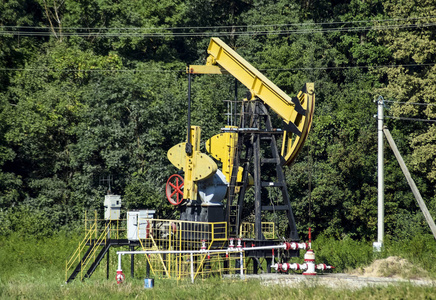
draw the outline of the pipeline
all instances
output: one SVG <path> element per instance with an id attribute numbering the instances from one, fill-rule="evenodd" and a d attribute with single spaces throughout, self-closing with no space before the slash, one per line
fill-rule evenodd
<path id="1" fill-rule="evenodd" d="M 305 271 L 302 275 L 317 275 L 315 270 L 327 270 L 335 268 L 324 264 L 315 265 L 315 254 L 310 248 L 310 243 L 285 242 L 279 245 L 263 246 L 242 247 L 241 239 L 237 239 L 237 246 L 234 245 L 234 239 L 230 239 L 228 249 L 223 249 L 207 250 L 206 240 L 202 240 L 202 245 L 200 250 L 153 250 L 131 251 L 117 251 L 118 259 L 118 266 L 116 278 L 118 284 L 124 281 L 125 277 L 122 272 L 121 261 L 122 255 L 131 254 L 189 254 L 192 256 L 193 254 L 216 253 L 225 253 L 227 258 L 230 252 L 240 252 L 241 266 L 241 278 L 243 275 L 242 252 L 250 250 L 272 250 L 274 254 L 274 249 L 294 250 L 307 250 L 304 259 L 305 263 L 303 264 L 292 263 L 276 264 L 270 266 L 279 272 L 286 272 L 289 270 L 300 270 Z"/>
<path id="2" fill-rule="evenodd" d="M 241 268 L 240 272 L 243 277 L 243 273 L 242 252 L 249 250 L 269 250 L 280 249 L 289 250 L 304 249 L 308 249 L 309 245 L 307 243 L 285 242 L 279 245 L 264 246 L 242 247 L 241 239 L 237 239 L 237 243 L 236 248 L 234 244 L 234 239 L 229 239 L 229 247 L 225 249 L 207 250 L 206 244 L 207 240 L 202 240 L 202 245 L 200 250 L 153 250 L 131 251 L 117 251 L 118 259 L 118 265 L 116 279 L 117 283 L 121 283 L 125 281 L 125 276 L 122 272 L 121 259 L 122 255 L 131 254 L 189 254 L 191 255 L 195 254 L 214 253 L 226 253 L 226 257 L 231 252 L 240 252 Z"/>
<path id="3" fill-rule="evenodd" d="M 236 252 L 252 250 L 265 250 L 280 249 L 289 250 L 304 249 L 308 249 L 308 243 L 299 243 L 291 242 L 293 243 L 286 242 L 280 245 L 262 246 L 245 247 L 241 247 L 239 243 L 237 247 L 230 247 L 226 249 L 206 250 L 206 248 L 202 246 L 201 250 L 152 250 L 130 251 L 118 251 L 117 254 L 119 256 L 129 254 L 191 254 L 189 253 L 197 254 L 201 254 L 205 252 L 216 253 L 231 251 Z"/>
<path id="4" fill-rule="evenodd" d="M 313 250 L 309 248 L 304 256 L 304 264 L 292 263 L 282 263 L 284 264 L 277 263 L 270 266 L 277 271 L 286 273 L 290 270 L 298 271 L 299 270 L 304 271 L 302 275 L 317 275 L 316 270 L 322 271 L 334 269 L 334 267 L 329 265 L 324 264 L 320 264 L 316 265 L 315 262 L 315 254 Z"/>
<path id="5" fill-rule="evenodd" d="M 299 271 L 306 271 L 308 268 L 308 264 L 304 263 L 303 264 L 293 263 L 287 263 L 279 264 L 281 263 L 277 263 L 270 266 L 273 268 L 277 271 L 286 273 L 290 270 Z M 315 266 L 316 270 L 321 271 L 330 270 L 335 268 L 335 267 L 324 264 L 319 264 Z"/>

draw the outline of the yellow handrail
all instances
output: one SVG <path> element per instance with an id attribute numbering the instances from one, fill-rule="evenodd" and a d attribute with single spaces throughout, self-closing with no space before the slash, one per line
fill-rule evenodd
<path id="1" fill-rule="evenodd" d="M 226 222 L 213 223 L 199 222 L 192 222 L 171 220 L 149 219 L 149 226 L 147 226 L 147 233 L 145 238 L 140 237 L 138 242 L 143 250 L 181 250 L 200 249 L 201 239 L 208 239 L 206 252 L 195 255 L 195 266 L 192 274 L 195 279 L 210 271 L 203 266 L 209 259 L 208 254 L 208 250 L 217 247 L 217 243 L 225 245 L 227 242 L 227 237 Z M 101 223 L 105 220 L 100 220 L 92 216 L 87 222 L 87 230 L 84 237 L 70 259 L 66 261 L 66 266 L 65 277 L 67 281 L 71 274 L 71 270 L 77 266 L 77 278 L 84 279 L 87 275 L 91 266 L 109 238 L 109 231 L 118 230 L 119 226 L 123 229 L 124 225 L 115 224 L 115 220 L 105 224 Z M 169 254 L 165 256 L 158 254 L 152 254 L 151 256 L 147 255 L 145 257 L 151 272 L 155 276 L 163 276 L 166 278 L 174 278 L 179 279 L 188 275 L 186 267 L 189 266 L 190 258 L 182 254 Z M 210 262 L 221 268 L 222 258 L 212 253 Z M 116 233 L 111 238 L 119 237 Z"/>
<path id="2" fill-rule="evenodd" d="M 89 254 L 85 257 L 81 264 L 81 279 L 83 279 L 83 269 L 87 267 L 87 266 L 91 260 L 91 257 L 94 257 L 94 262 L 95 260 L 95 255 L 99 246 L 103 245 L 101 244 L 106 244 L 107 238 L 108 230 L 110 227 L 111 223 L 110 221 L 106 224 L 105 228 L 94 242 L 95 243 L 89 247 L 93 247 Z M 96 237 L 97 235 L 97 230 L 96 232 Z"/>
<path id="3" fill-rule="evenodd" d="M 76 261 L 80 261 L 82 251 L 85 247 L 90 241 L 92 236 L 97 229 L 97 225 L 95 222 L 90 228 L 88 232 L 86 232 L 84 239 L 80 242 L 78 247 L 71 257 L 70 260 L 66 261 L 66 282 L 68 279 L 68 272 L 75 263 L 76 265 Z"/>

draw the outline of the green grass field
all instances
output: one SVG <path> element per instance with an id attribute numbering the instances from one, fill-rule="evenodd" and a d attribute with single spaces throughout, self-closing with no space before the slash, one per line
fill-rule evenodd
<path id="1" fill-rule="evenodd" d="M 436 299 L 436 287 L 419 287 L 406 283 L 398 286 L 365 288 L 353 291 L 349 290 L 330 289 L 325 287 L 309 288 L 304 287 L 294 288 L 278 285 L 265 285 L 257 280 L 240 281 L 215 278 L 204 280 L 198 280 L 193 284 L 188 281 L 180 281 L 165 279 L 155 279 L 155 287 L 151 289 L 144 289 L 143 277 L 132 279 L 128 274 L 125 283 L 118 285 L 115 280 L 116 257 L 112 254 L 110 279 L 106 280 L 105 266 L 101 266 L 91 278 L 83 282 L 77 280 L 65 285 L 64 263 L 77 245 L 78 238 L 61 233 L 49 238 L 43 239 L 21 238 L 17 236 L 0 238 L 0 299 L 296 299 Z M 315 243 L 319 261 L 329 260 L 332 264 L 337 263 L 339 272 L 368 265 L 374 258 L 371 243 L 348 240 L 337 241 L 320 237 Z M 387 243 L 386 250 L 378 256 L 398 255 L 407 259 L 417 266 L 425 269 L 427 277 L 436 278 L 436 241 L 431 236 L 418 238 L 407 243 Z"/>
<path id="2" fill-rule="evenodd" d="M 278 285 L 268 286 L 262 285 L 260 281 L 255 280 L 245 281 L 233 281 L 212 279 L 204 281 L 196 281 L 195 284 L 164 279 L 155 281 L 155 287 L 151 289 L 144 289 L 142 279 L 128 279 L 123 285 L 117 285 L 115 280 L 90 279 L 84 282 L 76 281 L 67 285 L 55 275 L 63 275 L 59 273 L 40 272 L 36 277 L 29 274 L 18 274 L 9 278 L 3 278 L 0 287 L 0 299 L 7 299 L 144 299 L 433 299 L 436 299 L 436 287 L 417 287 L 406 283 L 399 286 L 366 288 L 353 291 L 347 290 L 331 289 L 322 287 L 312 288 L 290 288 Z"/>

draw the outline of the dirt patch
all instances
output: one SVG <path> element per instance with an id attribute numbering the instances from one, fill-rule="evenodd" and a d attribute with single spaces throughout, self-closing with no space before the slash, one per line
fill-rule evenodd
<path id="1" fill-rule="evenodd" d="M 371 265 L 347 272 L 348 274 L 366 277 L 385 277 L 392 278 L 415 279 L 424 279 L 429 278 L 428 272 L 420 267 L 414 265 L 407 260 L 403 258 L 395 256 L 392 256 L 387 258 L 375 260 Z"/>
<path id="2" fill-rule="evenodd" d="M 276 285 L 280 285 L 293 288 L 315 288 L 320 286 L 337 289 L 343 289 L 356 290 L 368 287 L 378 287 L 397 286 L 401 284 L 410 284 L 416 286 L 423 286 L 436 287 L 436 281 L 419 279 L 420 280 L 410 279 L 379 277 L 372 277 L 339 273 L 335 273 L 312 276 L 305 276 L 301 274 L 289 274 L 272 273 L 268 274 L 245 275 L 245 278 L 249 280 L 260 280 L 260 284 L 267 286 Z"/>

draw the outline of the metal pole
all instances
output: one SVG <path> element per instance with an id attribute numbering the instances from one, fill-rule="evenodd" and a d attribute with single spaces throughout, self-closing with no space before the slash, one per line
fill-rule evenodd
<path id="1" fill-rule="evenodd" d="M 377 119 L 378 121 L 378 183 L 378 229 L 377 242 L 373 243 L 374 251 L 380 252 L 383 246 L 384 236 L 384 163 L 384 157 L 383 148 L 384 144 L 383 139 L 383 109 L 384 99 L 380 96 L 377 101 L 378 107 Z"/>
<path id="2" fill-rule="evenodd" d="M 262 210 L 261 203 L 261 189 L 262 191 L 261 179 L 260 156 L 259 158 L 260 150 L 260 134 L 255 134 L 253 137 L 253 144 L 254 162 L 253 160 L 254 167 L 254 171 L 253 178 L 254 176 L 255 196 L 255 239 L 262 240 L 263 236 L 261 228 L 261 214 Z"/>
<path id="3" fill-rule="evenodd" d="M 134 278 L 134 254 L 131 254 L 131 264 L 130 266 L 131 278 Z M 130 246 L 130 251 L 134 251 L 134 246 Z"/>
<path id="4" fill-rule="evenodd" d="M 396 144 L 387 128 L 384 128 L 384 132 L 388 141 L 389 145 L 390 145 L 399 164 L 414 195 L 422 212 L 423 212 L 425 218 L 436 240 L 436 226 L 434 221 L 416 185 L 410 174 L 406 165 L 401 155 L 396 146 Z"/>
<path id="5" fill-rule="evenodd" d="M 194 283 L 194 273 L 193 258 L 193 254 L 191 251 L 190 256 L 190 262 L 191 278 L 191 282 Z"/>
<path id="6" fill-rule="evenodd" d="M 106 273 L 107 280 L 109 279 L 110 263 L 110 250 L 108 249 L 107 255 L 107 259 L 106 264 L 107 264 L 106 269 L 106 271 L 107 275 Z"/>
<path id="7" fill-rule="evenodd" d="M 235 77 L 234 84 L 234 101 L 233 106 L 234 112 L 233 118 L 234 116 L 234 120 L 231 125 L 237 126 L 237 109 L 238 91 L 238 82 L 236 78 Z"/>
<path id="8" fill-rule="evenodd" d="M 191 71 L 189 68 L 188 73 L 188 106 L 187 125 L 187 135 L 188 133 L 186 147 L 185 152 L 189 155 L 193 154 L 192 153 L 192 149 L 191 132 Z"/>
<path id="9" fill-rule="evenodd" d="M 240 255 L 240 273 L 241 279 L 244 279 L 243 266 L 243 254 L 241 250 Z"/>
<path id="10" fill-rule="evenodd" d="M 108 247 L 109 242 L 110 244 L 111 233 L 110 220 L 107 220 L 106 223 L 106 225 L 108 228 L 107 238 L 106 243 L 106 247 Z M 107 280 L 109 279 L 110 263 L 110 251 L 108 248 L 107 255 L 107 259 L 106 264 L 107 264 L 106 269 L 107 275 L 106 273 Z"/>
<path id="11" fill-rule="evenodd" d="M 118 267 L 117 272 L 118 270 L 121 271 L 122 269 L 121 264 L 122 266 L 121 261 L 122 253 L 117 252 L 118 256 Z"/>

